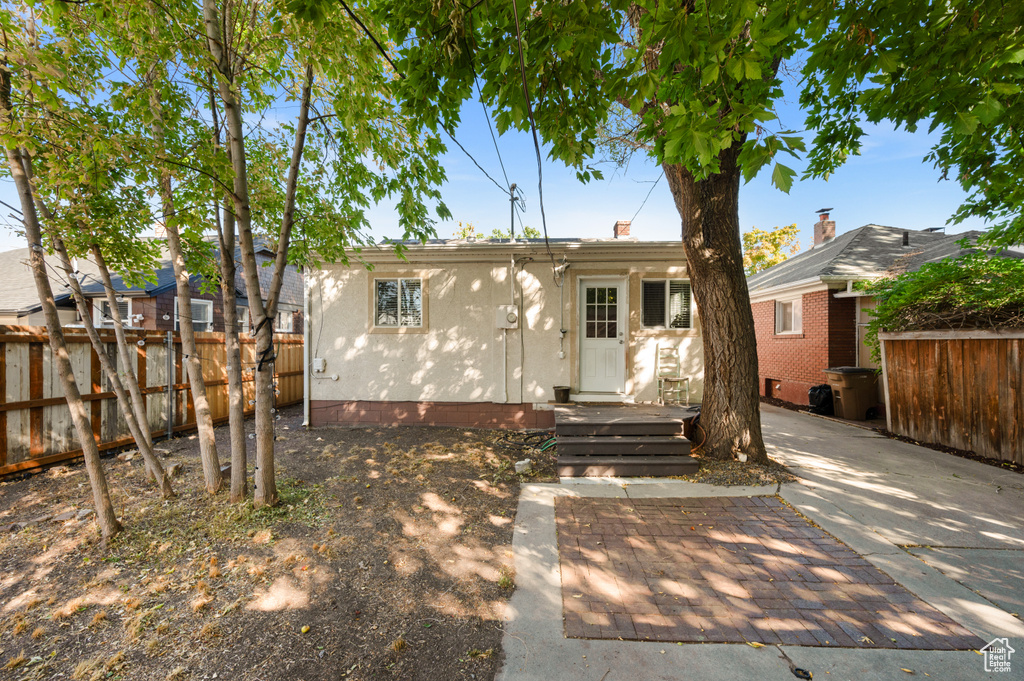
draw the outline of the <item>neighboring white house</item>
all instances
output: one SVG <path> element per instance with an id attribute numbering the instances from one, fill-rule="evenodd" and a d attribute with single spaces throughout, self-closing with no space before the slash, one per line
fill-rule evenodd
<path id="1" fill-rule="evenodd" d="M 682 242 L 645 242 L 629 238 L 629 222 L 620 221 L 609 239 L 551 239 L 549 253 L 543 240 L 442 240 L 409 244 L 402 262 L 389 249 L 361 254 L 374 269 L 333 264 L 310 270 L 306 279 L 309 362 L 306 393 L 309 422 L 313 425 L 353 423 L 411 423 L 462 426 L 545 427 L 553 424 L 551 409 L 555 386 L 570 386 L 574 401 L 652 402 L 657 400 L 656 359 L 658 345 L 676 347 L 691 383 L 691 401 L 699 401 L 703 385 L 703 356 L 698 317 L 691 296 Z"/>

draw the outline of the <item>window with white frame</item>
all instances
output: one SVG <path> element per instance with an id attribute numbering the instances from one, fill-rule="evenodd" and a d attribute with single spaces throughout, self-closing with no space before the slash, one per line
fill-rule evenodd
<path id="1" fill-rule="evenodd" d="M 111 312 L 111 308 L 108 301 L 101 299 L 96 302 L 94 317 L 94 325 L 102 327 L 114 327 L 115 319 Z M 132 322 L 131 317 L 131 300 L 126 298 L 117 301 L 118 316 L 121 320 L 123 326 L 131 326 Z"/>
<path id="2" fill-rule="evenodd" d="M 237 328 L 239 333 L 248 333 L 250 328 L 248 307 L 244 306 L 236 306 Z"/>
<path id="3" fill-rule="evenodd" d="M 796 298 L 789 300 L 777 300 L 775 304 L 775 326 L 776 334 L 798 333 L 802 332 L 802 298 Z"/>
<path id="4" fill-rule="evenodd" d="M 688 280 L 678 279 L 643 279 L 642 284 L 642 323 L 645 328 L 680 329 L 692 329 L 692 304 L 690 284 Z"/>
<path id="5" fill-rule="evenodd" d="M 293 311 L 289 310 L 277 311 L 274 329 L 276 332 L 287 333 L 291 333 L 293 330 Z"/>
<path id="6" fill-rule="evenodd" d="M 196 299 L 191 299 L 191 305 L 193 330 L 197 332 L 213 331 L 213 301 Z M 179 314 L 178 297 L 174 297 L 174 330 L 180 330 L 179 319 Z"/>
<path id="7" fill-rule="evenodd" d="M 374 284 L 374 324 L 378 327 L 422 327 L 423 321 L 422 278 L 394 278 L 392 279 L 375 279 Z"/>

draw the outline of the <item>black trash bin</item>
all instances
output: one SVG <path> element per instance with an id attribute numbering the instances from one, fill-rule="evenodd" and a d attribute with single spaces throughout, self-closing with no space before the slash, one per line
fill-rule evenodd
<path id="1" fill-rule="evenodd" d="M 831 416 L 834 414 L 832 391 L 831 387 L 827 384 L 814 386 L 809 389 L 810 412 L 818 415 Z"/>

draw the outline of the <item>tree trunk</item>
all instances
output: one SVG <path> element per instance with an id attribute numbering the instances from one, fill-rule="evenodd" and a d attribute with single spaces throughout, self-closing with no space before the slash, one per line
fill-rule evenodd
<path id="1" fill-rule="evenodd" d="M 205 483 L 207 492 L 213 495 L 221 489 L 222 482 L 213 423 L 202 370 L 202 363 L 198 354 L 192 315 L 190 275 L 186 269 L 179 233 L 172 219 L 168 217 L 166 224 L 167 243 L 175 275 L 178 300 L 177 314 L 182 345 L 183 363 L 185 367 L 193 401 Z M 173 200 L 170 194 L 170 178 L 165 173 L 161 183 L 164 215 L 173 216 Z"/>
<path id="2" fill-rule="evenodd" d="M 139 424 L 142 435 L 146 441 L 152 445 L 152 436 L 146 411 L 146 403 L 140 388 L 136 373 L 133 368 L 132 355 L 137 354 L 130 350 L 126 340 L 122 323 L 118 314 L 113 325 L 120 360 L 123 367 L 123 381 L 127 386 L 132 399 L 132 406 Z M 99 244 L 93 244 L 92 252 L 106 295 L 106 299 L 111 310 L 117 310 L 116 295 L 108 269 Z"/>
<path id="3" fill-rule="evenodd" d="M 239 329 L 235 283 L 236 276 L 235 253 L 235 222 L 230 206 L 225 206 L 224 217 L 219 229 L 219 239 L 221 258 L 221 287 L 224 306 L 224 326 L 227 370 L 229 413 L 229 427 L 231 446 L 231 467 L 230 498 L 231 504 L 240 502 L 248 496 L 247 477 L 247 456 L 244 417 L 244 397 L 242 377 Z"/>
<path id="4" fill-rule="evenodd" d="M 106 348 L 93 324 L 88 303 L 82 292 L 81 286 L 76 277 L 64 243 L 59 239 L 53 239 L 55 250 L 67 275 L 76 304 L 83 319 L 83 324 L 103 370 L 108 378 L 117 398 L 122 414 L 137 445 L 147 468 L 166 499 L 174 497 L 174 492 L 170 480 L 153 451 L 151 443 L 145 438 L 128 394 L 115 367 L 111 363 L 106 353 Z M 117 308 L 115 304 L 112 308 L 116 313 Z"/>
<path id="5" fill-rule="evenodd" d="M 223 34 L 220 12 L 215 0 L 204 0 L 203 4 L 208 46 L 215 65 L 219 92 L 224 108 L 228 149 L 234 171 L 232 196 L 245 282 L 251 318 L 256 328 L 256 357 L 269 358 L 272 351 L 272 322 L 268 319 L 261 292 L 251 227 L 251 214 L 243 127 L 240 105 L 234 91 L 236 66 L 229 46 L 233 36 Z M 256 398 L 255 419 L 256 459 L 254 474 L 254 502 L 255 506 L 276 505 L 278 497 L 274 475 L 274 425 L 266 392 L 268 385 L 272 391 L 272 374 L 265 380 L 272 369 L 264 363 L 255 373 L 254 382 Z M 226 20 L 223 25 L 230 27 L 232 23 Z"/>
<path id="6" fill-rule="evenodd" d="M 233 34 L 224 32 L 235 24 L 229 17 L 223 17 L 215 0 L 204 0 L 203 4 L 208 48 L 215 64 L 219 92 L 224 105 L 228 149 L 234 171 L 233 198 L 245 282 L 256 339 L 255 406 L 256 463 L 254 475 L 254 502 L 256 506 L 275 505 L 278 500 L 274 470 L 274 407 L 273 322 L 282 281 L 293 220 L 297 179 L 304 147 L 313 75 L 311 66 L 306 66 L 306 76 L 287 183 L 284 211 L 273 275 L 265 303 L 259 280 L 253 240 L 241 109 L 236 91 L 236 75 L 242 69 L 242 60 L 232 49 Z"/>
<path id="7" fill-rule="evenodd" d="M 231 458 L 230 503 L 239 503 L 248 496 L 247 475 L 247 450 L 245 433 L 244 392 L 239 334 L 241 329 L 237 308 L 236 283 L 237 268 L 235 258 L 235 216 L 230 192 L 225 192 L 223 210 L 215 203 L 214 208 L 220 253 L 221 287 L 224 310 L 224 324 Z M 229 150 L 224 149 L 220 136 L 220 124 L 212 71 L 208 71 L 209 86 L 208 90 L 209 102 L 212 119 L 212 139 L 215 152 L 225 153 L 230 164 L 232 158 Z"/>
<path id="8" fill-rule="evenodd" d="M 741 174 L 737 162 L 740 144 L 721 152 L 721 172 L 698 182 L 680 165 L 664 164 L 664 170 L 683 225 L 683 240 L 694 297 L 698 308 L 704 351 L 705 376 L 701 421 L 706 436 L 702 454 L 715 459 L 731 459 L 743 455 L 752 462 L 765 463 L 767 459 L 761 431 L 755 330 L 749 296 L 742 264 L 738 210 L 738 202 Z"/>
<path id="9" fill-rule="evenodd" d="M 166 167 L 160 167 L 159 190 L 165 222 L 166 240 L 175 276 L 178 299 L 177 314 L 182 345 L 183 362 L 189 383 L 196 417 L 198 438 L 206 488 L 208 493 L 214 494 L 220 490 L 222 483 L 213 424 L 200 358 L 197 351 L 194 332 L 191 299 L 190 275 L 187 270 L 174 210 L 173 191 L 170 174 Z M 152 130 L 158 153 L 165 154 L 166 150 L 160 104 L 155 88 L 150 91 L 150 101 L 153 111 Z"/>
<path id="10" fill-rule="evenodd" d="M 104 540 L 108 540 L 122 529 L 114 511 L 92 427 L 74 376 L 45 264 L 39 224 L 27 171 L 29 160 L 21 148 L 6 148 L 9 168 L 21 202 L 25 232 L 30 252 L 30 265 L 46 322 L 51 350 L 67 403 L 80 443 L 92 491 L 97 518 Z M 4 107 L 10 112 L 9 80 L 2 94 Z"/>

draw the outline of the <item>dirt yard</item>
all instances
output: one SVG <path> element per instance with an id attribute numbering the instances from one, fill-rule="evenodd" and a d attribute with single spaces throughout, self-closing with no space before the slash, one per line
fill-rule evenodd
<path id="1" fill-rule="evenodd" d="M 254 510 L 251 503 L 228 505 L 226 491 L 211 498 L 202 491 L 197 441 L 191 436 L 157 444 L 166 465 L 182 463 L 182 474 L 174 479 L 178 497 L 165 503 L 145 481 L 140 458 L 104 461 L 115 504 L 126 530 L 104 550 L 89 509 L 92 498 L 83 465 L 62 466 L 0 487 L 0 679 L 291 679 L 492 679 L 500 662 L 501 614 L 514 586 L 511 541 L 519 481 L 511 463 L 525 455 L 498 432 L 432 428 L 302 429 L 300 408 L 290 408 L 278 423 L 278 483 L 282 501 L 278 508 Z M 554 455 L 546 455 L 533 479 L 550 479 Z M 222 463 L 230 456 L 226 428 L 219 428 L 218 441 Z"/>

